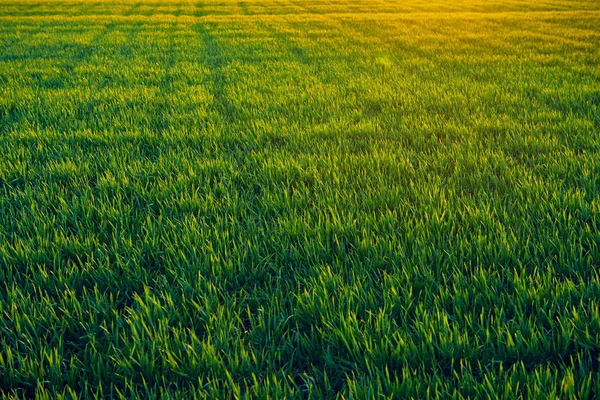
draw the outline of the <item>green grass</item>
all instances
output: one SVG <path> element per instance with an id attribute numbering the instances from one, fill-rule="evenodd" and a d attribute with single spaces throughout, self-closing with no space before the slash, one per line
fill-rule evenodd
<path id="1" fill-rule="evenodd" d="M 600 395 L 600 2 L 583 0 L 481 1 L 308 1 L 122 2 L 0 0 L 0 396 L 11 398 L 191 398 L 572 398 L 589 399 Z"/>

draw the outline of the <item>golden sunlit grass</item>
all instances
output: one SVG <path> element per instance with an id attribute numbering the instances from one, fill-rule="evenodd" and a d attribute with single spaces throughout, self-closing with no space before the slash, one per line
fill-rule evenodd
<path id="1" fill-rule="evenodd" d="M 330 1 L 98 2 L 84 1 L 0 1 L 0 393 L 10 398 L 246 398 L 593 398 L 600 395 L 600 232 L 600 4 L 596 1 Z"/>

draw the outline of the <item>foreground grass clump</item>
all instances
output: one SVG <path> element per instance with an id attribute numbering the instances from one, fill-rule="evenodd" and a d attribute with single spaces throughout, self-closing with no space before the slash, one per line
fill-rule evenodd
<path id="1" fill-rule="evenodd" d="M 468 397 L 589 398 L 600 396 L 600 6 L 597 1 L 571 0 L 492 2 L 473 0 L 453 2 L 302 1 L 130 2 L 0 2 L 0 395 L 15 398 L 131 397 L 270 398 Z"/>

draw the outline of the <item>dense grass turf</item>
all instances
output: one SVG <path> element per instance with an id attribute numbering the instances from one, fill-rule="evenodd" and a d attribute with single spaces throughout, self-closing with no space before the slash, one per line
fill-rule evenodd
<path id="1" fill-rule="evenodd" d="M 0 1 L 0 394 L 10 397 L 260 397 L 466 397 L 589 398 L 600 395 L 600 5 L 592 0 L 473 1 L 303 1 L 118 2 Z"/>

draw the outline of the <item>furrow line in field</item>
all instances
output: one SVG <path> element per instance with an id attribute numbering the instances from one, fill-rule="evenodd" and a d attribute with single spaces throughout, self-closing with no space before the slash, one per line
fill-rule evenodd
<path id="1" fill-rule="evenodd" d="M 214 97 L 212 105 L 217 113 L 219 113 L 225 122 L 233 122 L 234 117 L 237 113 L 236 107 L 227 98 L 225 90 L 228 83 L 226 74 L 224 72 L 229 62 L 222 53 L 220 46 L 214 36 L 205 25 L 199 24 L 193 28 L 199 35 L 206 50 L 206 63 L 210 70 L 210 74 L 207 79 L 212 83 L 212 93 Z"/>

